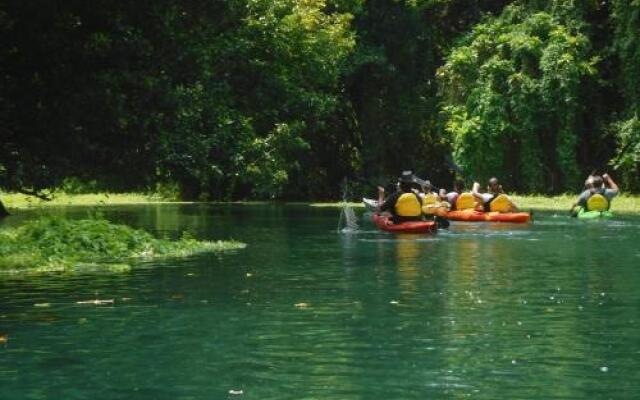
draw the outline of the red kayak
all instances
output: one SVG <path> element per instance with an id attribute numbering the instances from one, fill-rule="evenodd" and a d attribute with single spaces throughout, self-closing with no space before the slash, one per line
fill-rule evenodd
<path id="1" fill-rule="evenodd" d="M 372 216 L 372 220 L 380 230 L 398 233 L 437 233 L 437 226 L 435 221 L 410 221 L 397 224 L 393 223 L 390 216 L 382 215 L 375 213 Z"/>
<path id="2" fill-rule="evenodd" d="M 522 212 L 512 213 L 490 212 L 485 212 L 469 209 L 470 210 L 450 211 L 445 214 L 444 217 L 450 220 L 456 221 L 479 222 L 498 222 L 521 223 L 525 223 L 530 221 L 531 217 L 530 213 Z"/>

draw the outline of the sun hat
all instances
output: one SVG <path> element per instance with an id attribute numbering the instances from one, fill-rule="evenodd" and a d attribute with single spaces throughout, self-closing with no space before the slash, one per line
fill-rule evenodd
<path id="1" fill-rule="evenodd" d="M 402 171 L 402 173 L 398 180 L 401 183 L 412 183 L 416 182 L 415 178 L 411 170 L 404 170 L 406 171 Z"/>

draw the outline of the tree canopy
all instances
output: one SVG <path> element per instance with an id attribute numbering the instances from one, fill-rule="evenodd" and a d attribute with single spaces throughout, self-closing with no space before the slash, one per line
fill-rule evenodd
<path id="1" fill-rule="evenodd" d="M 70 179 L 95 182 L 94 189 L 151 190 L 163 185 L 175 185 L 184 199 L 328 199 L 340 196 L 340 183 L 345 176 L 368 187 L 407 168 L 448 187 L 458 169 L 446 162 L 451 154 L 466 176 L 481 179 L 494 175 L 502 177 L 510 191 L 551 193 L 578 190 L 582 177 L 593 170 L 615 169 L 627 190 L 640 190 L 640 0 L 613 0 L 608 2 L 436 0 L 262 0 L 130 2 L 101 0 L 90 2 L 75 0 L 27 1 L 10 0 L 0 3 L 0 189 L 33 192 L 58 187 Z"/>

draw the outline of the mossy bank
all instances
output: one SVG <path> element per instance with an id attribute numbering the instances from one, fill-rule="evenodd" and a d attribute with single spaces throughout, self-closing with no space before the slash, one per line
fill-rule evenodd
<path id="1" fill-rule="evenodd" d="M 34 273 L 47 272 L 79 272 L 87 270 L 128 271 L 137 261 L 164 258 L 184 257 L 199 253 L 218 252 L 241 249 L 247 245 L 236 241 L 199 241 L 186 234 L 179 240 L 158 239 L 145 231 L 118 224 L 99 218 L 72 220 L 55 217 L 44 217 L 24 224 L 18 227 L 0 230 L 0 274 Z"/>
<path id="2" fill-rule="evenodd" d="M 10 193 L 0 192 L 0 199 L 8 210 L 12 210 L 74 205 L 75 206 L 128 205 L 133 204 L 152 204 L 159 203 L 176 202 L 174 198 L 155 193 L 148 194 L 144 193 L 97 193 L 73 194 L 59 191 L 49 194 L 50 200 L 45 200 L 32 196 L 19 193 Z"/>

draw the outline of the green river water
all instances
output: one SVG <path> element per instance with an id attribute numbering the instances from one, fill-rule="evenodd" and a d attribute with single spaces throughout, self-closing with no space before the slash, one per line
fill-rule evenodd
<path id="1" fill-rule="evenodd" d="M 247 249 L 229 253 L 142 264 L 124 274 L 97 273 L 30 277 L 0 277 L 0 334 L 8 335 L 7 343 L 0 343 L 0 400 L 12 399 L 608 399 L 639 399 L 640 390 L 640 218 L 622 216 L 610 221 L 577 221 L 562 215 L 540 214 L 531 225 L 453 223 L 450 229 L 433 236 L 400 236 L 378 232 L 358 211 L 360 230 L 352 233 L 337 233 L 339 210 L 304 206 L 206 205 L 111 206 L 102 209 L 108 219 L 147 229 L 160 236 L 177 237 L 186 229 L 201 239 L 236 239 L 248 243 Z M 88 209 L 70 207 L 42 212 L 84 217 Z M 16 224 L 37 214 L 34 210 L 11 217 L 4 225 Z M 76 302 L 94 299 L 115 299 L 113 304 L 95 306 Z"/>

